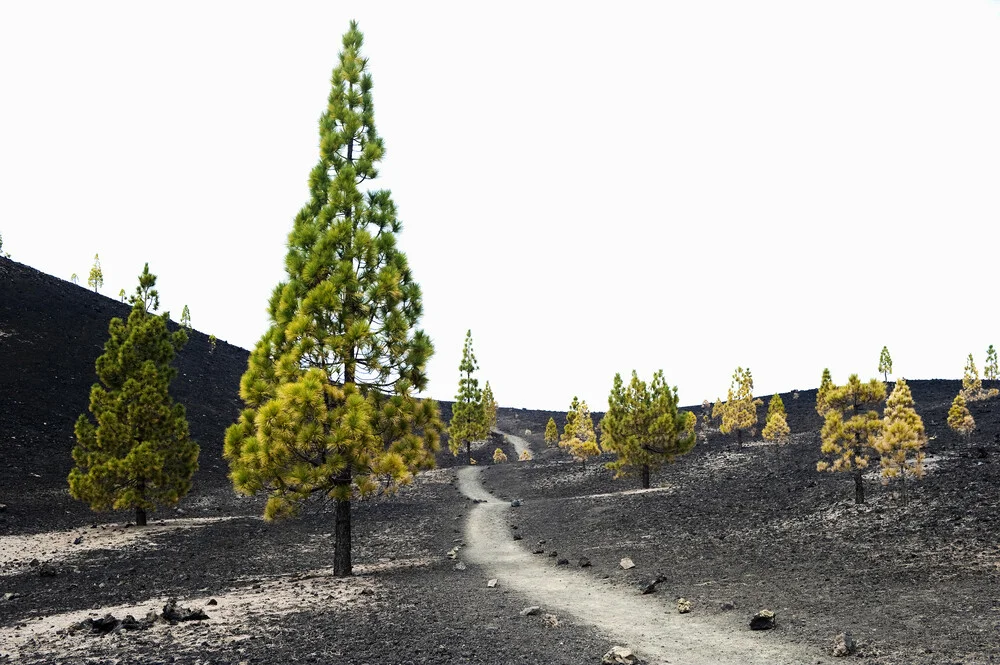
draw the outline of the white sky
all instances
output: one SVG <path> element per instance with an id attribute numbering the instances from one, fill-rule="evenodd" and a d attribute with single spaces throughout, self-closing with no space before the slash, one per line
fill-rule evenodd
<path id="1" fill-rule="evenodd" d="M 377 185 L 391 189 L 405 228 L 399 239 L 425 295 L 423 326 L 435 343 L 428 394 L 453 399 L 465 330 L 471 327 L 482 380 L 489 380 L 501 405 L 564 410 L 574 394 L 603 410 L 615 373 L 664 371 L 685 405 L 724 395 L 736 365 L 752 367 L 758 394 L 815 387 L 826 365 L 840 383 L 852 372 L 874 377 L 881 347 L 888 344 L 898 377 L 957 378 L 970 351 L 981 367 L 988 343 L 1000 344 L 997 309 L 997 221 L 1000 216 L 1000 3 L 995 0 L 687 0 L 667 3 L 616 2 L 601 10 L 584 3 L 484 3 L 4 2 L 0 6 L 0 235 L 14 259 L 65 279 L 76 271 L 84 285 L 95 251 L 101 254 L 107 295 L 133 290 L 145 261 L 158 276 L 161 302 L 177 318 L 188 303 L 195 328 L 250 349 L 266 328 L 266 301 L 283 274 L 286 235 L 307 194 L 307 175 L 317 160 L 318 126 L 343 33 L 352 17 L 360 22 L 373 77 L 376 124 L 388 147 Z"/>

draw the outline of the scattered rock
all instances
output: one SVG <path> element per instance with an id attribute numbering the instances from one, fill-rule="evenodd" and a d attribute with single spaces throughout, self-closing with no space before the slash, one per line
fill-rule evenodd
<path id="1" fill-rule="evenodd" d="M 640 662 L 639 658 L 628 648 L 621 646 L 613 646 L 602 658 L 601 665 L 638 665 Z"/>
<path id="2" fill-rule="evenodd" d="M 554 551 L 549 552 L 548 556 L 551 557 L 557 557 L 557 551 L 553 550 Z"/>
<path id="3" fill-rule="evenodd" d="M 521 506 L 521 501 L 518 499 L 514 499 L 516 500 L 511 501 L 511 506 L 516 508 Z"/>
<path id="4" fill-rule="evenodd" d="M 592 565 L 590 559 L 586 557 L 581 557 L 578 562 L 579 567 L 589 567 Z"/>
<path id="5" fill-rule="evenodd" d="M 843 657 L 852 655 L 856 650 L 856 644 L 851 634 L 846 632 L 837 635 L 833 638 L 831 648 L 831 655 L 835 657 Z"/>
<path id="6" fill-rule="evenodd" d="M 558 627 L 559 623 L 557 616 L 552 614 L 545 614 L 543 617 L 543 621 L 550 627 Z"/>
<path id="7" fill-rule="evenodd" d="M 761 610 L 754 615 L 749 622 L 749 626 L 751 630 L 769 630 L 774 628 L 776 623 L 776 616 L 774 612 L 769 610 Z"/>
<path id="8" fill-rule="evenodd" d="M 625 557 L 620 560 L 620 567 L 625 570 L 629 570 L 630 569 L 635 568 L 635 564 L 629 557 Z"/>
<path id="9" fill-rule="evenodd" d="M 77 537 L 73 540 L 73 544 L 76 545 L 82 544 L 83 540 L 83 536 L 82 535 Z"/>
<path id="10" fill-rule="evenodd" d="M 731 611 L 735 610 L 735 604 L 729 601 L 725 601 L 720 604 L 720 611 Z"/>
<path id="11" fill-rule="evenodd" d="M 368 587 L 364 587 L 360 592 L 360 595 L 367 596 L 373 596 L 374 594 L 374 590 Z"/>
<path id="12" fill-rule="evenodd" d="M 0 512 L 5 512 L 7 509 L 7 505 L 5 504 L 0 503 Z"/>
<path id="13" fill-rule="evenodd" d="M 569 564 L 569 560 L 565 558 L 559 558 L 557 561 L 557 565 L 564 565 L 568 566 Z"/>
<path id="14" fill-rule="evenodd" d="M 3 600 L 6 601 L 10 601 L 18 598 L 21 596 L 18 594 L 13 592 L 9 592 L 4 594 L 3 595 Z"/>
<path id="15" fill-rule="evenodd" d="M 644 595 L 650 594 L 656 591 L 656 586 L 661 582 L 665 581 L 665 577 L 661 576 L 657 576 L 657 577 L 651 580 L 647 583 L 640 586 L 641 593 Z"/>
<path id="16" fill-rule="evenodd" d="M 90 634 L 103 635 L 122 630 L 142 630 L 150 628 L 158 617 L 153 611 L 142 621 L 137 620 L 131 615 L 126 615 L 122 620 L 118 620 L 115 616 L 109 613 L 98 619 L 88 618 L 71 626 L 67 629 L 70 634 L 83 631 Z"/>
<path id="17" fill-rule="evenodd" d="M 176 598 L 169 598 L 163 609 L 162 614 L 163 618 L 172 623 L 197 620 L 205 620 L 209 618 L 207 614 L 201 609 L 191 609 L 178 606 Z"/>
<path id="18" fill-rule="evenodd" d="M 532 616 L 540 614 L 541 608 L 538 606 L 530 606 L 525 608 L 520 611 L 520 616 Z"/>
<path id="19" fill-rule="evenodd" d="M 691 613 L 691 602 L 684 598 L 679 598 L 677 602 L 677 608 L 679 613 L 682 614 Z"/>
<path id="20" fill-rule="evenodd" d="M 493 579 L 488 580 L 487 585 L 488 588 L 493 588 L 497 586 L 498 581 L 499 580 L 495 578 Z"/>
<path id="21" fill-rule="evenodd" d="M 453 560 L 457 559 L 458 552 L 461 546 L 457 546 L 449 550 L 447 554 L 447 558 Z"/>
<path id="22" fill-rule="evenodd" d="M 466 566 L 463 561 L 462 563 L 461 561 L 454 565 L 454 570 L 458 571 L 462 571 L 466 570 Z"/>
<path id="23" fill-rule="evenodd" d="M 40 564 L 38 559 L 37 558 L 33 558 L 29 563 L 29 567 L 38 567 Z"/>
<path id="24" fill-rule="evenodd" d="M 513 536 L 513 540 L 518 541 L 518 540 L 522 540 L 522 536 L 519 534 L 514 534 Z"/>
<path id="25" fill-rule="evenodd" d="M 56 577 L 58 575 L 58 571 L 55 567 L 48 563 L 45 563 L 38 566 L 37 574 L 41 577 L 46 578 Z"/>
<path id="26" fill-rule="evenodd" d="M 531 552 L 534 554 L 542 554 L 544 553 L 544 549 L 539 547 L 537 547 Z"/>

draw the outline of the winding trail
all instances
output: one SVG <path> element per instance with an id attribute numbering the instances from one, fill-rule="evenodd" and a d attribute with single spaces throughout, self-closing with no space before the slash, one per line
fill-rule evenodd
<path id="1" fill-rule="evenodd" d="M 485 501 L 471 509 L 465 528 L 466 548 L 462 550 L 463 559 L 482 567 L 501 584 L 520 593 L 529 602 L 557 615 L 570 615 L 578 621 L 591 624 L 620 644 L 625 644 L 653 663 L 667 663 L 689 665 L 771 665 L 827 662 L 814 652 L 780 642 L 770 631 L 754 632 L 700 617 L 696 613 L 681 615 L 654 596 L 610 586 L 581 571 L 562 566 L 557 568 L 551 558 L 539 559 L 512 540 L 507 523 L 511 509 L 509 503 L 500 501 L 484 489 L 477 467 L 465 467 L 458 471 L 458 489 L 469 498 Z"/>
<path id="2" fill-rule="evenodd" d="M 526 452 L 530 452 L 529 442 L 522 438 L 496 429 L 493 430 L 493 431 L 504 436 L 506 440 L 512 444 L 514 448 L 518 459 Z"/>

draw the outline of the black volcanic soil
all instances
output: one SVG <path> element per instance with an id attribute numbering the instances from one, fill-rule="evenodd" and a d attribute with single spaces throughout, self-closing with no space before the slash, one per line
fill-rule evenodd
<path id="1" fill-rule="evenodd" d="M 487 590 L 485 572 L 472 564 L 460 572 L 444 554 L 461 541 L 463 524 L 472 507 L 455 489 L 453 467 L 465 463 L 442 450 L 439 466 L 396 497 L 354 504 L 355 578 L 330 578 L 332 515 L 315 510 L 301 519 L 270 525 L 258 519 L 263 502 L 234 495 L 220 454 L 223 432 L 239 413 L 238 385 L 248 353 L 221 341 L 211 354 L 206 334 L 195 332 L 177 360 L 173 396 L 186 407 L 193 436 L 203 447 L 193 490 L 177 507 L 152 513 L 149 532 L 121 526 L 130 515 L 93 513 L 66 494 L 74 420 L 84 411 L 110 317 L 127 315 L 126 305 L 0 257 L 0 502 L 8 507 L 0 513 L 0 663 L 14 658 L 10 644 L 17 643 L 18 662 L 281 663 L 594 663 L 612 645 L 611 638 L 563 616 L 555 629 L 518 611 L 537 602 L 499 587 Z M 747 617 L 761 607 L 777 611 L 778 627 L 769 638 L 802 644 L 825 663 L 830 637 L 848 630 L 861 642 L 860 654 L 869 663 L 989 663 L 1000 653 L 1000 444 L 999 400 L 970 405 L 979 427 L 967 444 L 944 426 L 948 406 L 960 386 L 958 381 L 910 381 L 930 437 L 928 475 L 912 487 L 910 506 L 901 508 L 894 488 L 868 479 L 869 503 L 855 508 L 850 477 L 816 472 L 819 419 L 813 409 L 815 391 L 783 395 L 794 437 L 788 446 L 745 445 L 714 433 L 687 456 L 653 475 L 654 492 L 637 492 L 637 479 L 615 479 L 594 460 L 584 470 L 558 450 L 545 449 L 542 437 L 550 415 L 562 426 L 565 414 L 501 408 L 500 429 L 532 441 L 536 461 L 492 466 L 481 475 L 497 497 L 524 499 L 515 514 L 525 544 L 544 539 L 564 556 L 591 558 L 589 574 L 630 588 L 660 573 L 666 578 L 657 592 L 668 606 L 680 595 L 693 601 L 694 610 L 745 631 Z M 62 620 L 161 604 L 168 595 L 207 611 L 211 620 L 100 636 L 59 634 Z M 473 451 L 479 465 L 488 466 L 497 445 L 513 460 L 513 447 L 497 438 Z M 625 555 L 638 565 L 629 572 L 617 566 Z M 56 576 L 38 574 L 47 563 Z"/>

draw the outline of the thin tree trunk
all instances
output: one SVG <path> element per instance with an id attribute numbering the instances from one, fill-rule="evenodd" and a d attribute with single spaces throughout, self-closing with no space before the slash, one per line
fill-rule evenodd
<path id="1" fill-rule="evenodd" d="M 908 498 L 907 495 L 906 486 L 905 469 L 901 470 L 902 494 L 902 502 L 904 509 L 907 505 Z"/>
<path id="2" fill-rule="evenodd" d="M 467 463 L 472 466 L 471 445 L 471 441 L 467 441 L 466 443 L 467 449 L 467 459 L 468 457 Z"/>
<path id="3" fill-rule="evenodd" d="M 642 489 L 650 489 L 650 468 L 648 464 L 642 465 Z"/>
<path id="4" fill-rule="evenodd" d="M 147 526 L 147 517 L 145 509 L 137 507 L 135 517 L 137 526 Z"/>
<path id="5" fill-rule="evenodd" d="M 742 448 L 742 431 L 741 429 L 737 429 L 737 438 L 738 448 Z"/>
<path id="6" fill-rule="evenodd" d="M 854 473 L 855 487 L 855 504 L 865 504 L 865 498 L 863 482 L 863 473 L 861 469 L 857 469 Z"/>
<path id="7" fill-rule="evenodd" d="M 334 577 L 345 577 L 352 575 L 351 550 L 351 503 L 349 499 L 345 500 L 338 499 L 335 503 L 335 538 Z M 338 479 L 338 486 L 351 485 L 351 472 L 348 468 Z"/>

